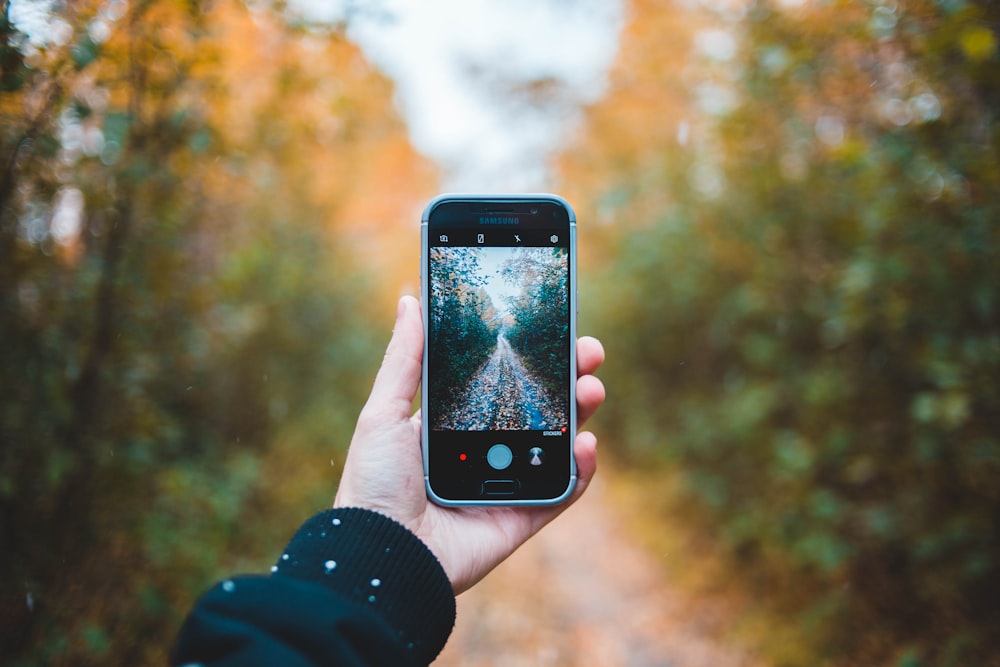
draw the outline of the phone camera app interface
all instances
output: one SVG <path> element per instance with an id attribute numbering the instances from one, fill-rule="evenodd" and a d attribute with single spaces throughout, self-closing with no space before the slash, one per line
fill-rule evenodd
<path id="1" fill-rule="evenodd" d="M 569 424 L 569 347 L 568 298 L 569 260 L 567 247 L 547 245 L 541 246 L 438 246 L 429 248 L 429 384 L 430 428 L 436 431 L 565 431 Z M 547 232 L 539 241 L 554 243 Z M 477 243 L 485 242 L 481 234 L 474 237 Z"/>

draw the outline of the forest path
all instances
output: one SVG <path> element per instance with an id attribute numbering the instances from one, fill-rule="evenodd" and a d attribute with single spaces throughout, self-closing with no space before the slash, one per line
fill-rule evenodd
<path id="1" fill-rule="evenodd" d="M 670 583 L 663 566 L 627 534 L 623 512 L 631 510 L 611 504 L 611 495 L 599 475 L 582 498 L 475 587 L 458 598 L 458 618 L 454 632 L 434 667 L 571 667 L 755 667 L 757 661 L 745 650 L 719 638 L 728 612 L 715 601 L 699 600 Z"/>
<path id="2" fill-rule="evenodd" d="M 538 379 L 526 367 L 520 356 L 512 347 L 507 339 L 501 334 L 491 355 L 469 382 L 461 399 L 450 409 L 442 413 L 449 416 L 440 423 L 445 428 L 460 430 L 544 430 L 557 427 L 565 422 L 566 417 L 545 390 Z"/>

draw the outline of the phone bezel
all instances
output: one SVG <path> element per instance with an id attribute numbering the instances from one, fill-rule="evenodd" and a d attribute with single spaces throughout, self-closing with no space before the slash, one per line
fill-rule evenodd
<path id="1" fill-rule="evenodd" d="M 551 498 L 483 498 L 453 499 L 440 497 L 432 487 L 429 463 L 430 431 L 429 420 L 422 418 L 421 435 L 425 488 L 428 498 L 441 506 L 490 506 L 553 505 L 566 501 L 576 487 L 577 471 L 573 447 L 577 430 L 577 414 L 575 389 L 577 372 L 576 348 L 577 288 L 576 215 L 570 204 L 562 196 L 546 193 L 533 194 L 442 194 L 430 201 L 423 212 L 421 220 L 421 300 L 423 307 L 424 348 L 422 370 L 422 387 L 428 387 L 429 323 L 429 284 L 428 267 L 430 221 L 435 209 L 444 203 L 496 204 L 501 205 L 553 204 L 565 209 L 568 220 L 569 244 L 568 248 L 569 258 L 568 328 L 570 337 L 569 354 L 569 439 L 569 476 L 565 490 Z M 428 391 L 421 391 L 421 415 L 428 416 Z"/>

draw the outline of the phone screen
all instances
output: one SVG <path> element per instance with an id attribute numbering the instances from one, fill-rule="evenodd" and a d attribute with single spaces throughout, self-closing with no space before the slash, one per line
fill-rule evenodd
<path id="1" fill-rule="evenodd" d="M 426 345 L 423 410 L 425 462 L 429 494 L 443 503 L 494 503 L 505 504 L 557 502 L 567 496 L 576 476 L 571 452 L 575 428 L 575 323 L 574 277 L 575 223 L 570 207 L 557 198 L 527 198 L 522 200 L 444 199 L 429 207 L 424 243 Z"/>

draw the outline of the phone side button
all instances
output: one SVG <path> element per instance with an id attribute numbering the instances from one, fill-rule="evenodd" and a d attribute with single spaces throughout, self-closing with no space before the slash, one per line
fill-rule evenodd
<path id="1" fill-rule="evenodd" d="M 517 491 L 518 483 L 514 480 L 488 480 L 483 482 L 482 489 L 482 495 L 489 496 L 513 495 Z"/>

